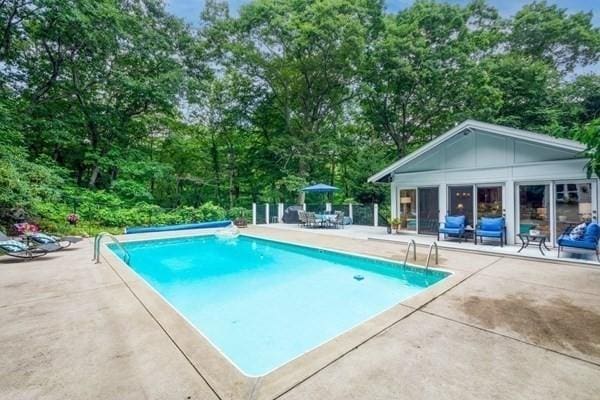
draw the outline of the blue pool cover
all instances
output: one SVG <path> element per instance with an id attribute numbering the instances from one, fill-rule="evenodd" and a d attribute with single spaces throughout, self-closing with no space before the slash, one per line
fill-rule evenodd
<path id="1" fill-rule="evenodd" d="M 172 231 L 183 230 L 198 229 L 219 228 L 228 226 L 232 224 L 232 220 L 224 220 L 220 221 L 216 221 L 197 223 L 182 224 L 172 225 L 165 225 L 142 227 L 125 227 L 125 234 L 145 233 L 156 232 Z"/>

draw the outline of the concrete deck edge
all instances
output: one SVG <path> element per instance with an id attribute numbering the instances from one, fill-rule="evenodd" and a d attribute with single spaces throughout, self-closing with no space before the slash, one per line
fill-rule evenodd
<path id="1" fill-rule="evenodd" d="M 477 272 L 450 271 L 443 268 L 434 269 L 453 273 L 437 284 L 414 296 L 403 301 L 292 360 L 264 376 L 258 377 L 248 377 L 235 367 L 218 348 L 214 345 L 148 283 L 103 244 L 101 255 L 128 288 L 206 382 L 220 398 L 272 399 L 279 396 L 351 351 L 403 319 L 415 311 Z M 217 229 L 204 229 L 198 230 L 121 235 L 117 237 L 123 243 L 148 240 L 193 237 L 213 234 Z M 398 264 L 397 260 L 384 257 L 376 257 L 324 247 L 319 247 L 323 250 L 371 259 L 378 259 Z M 316 246 L 274 239 L 264 236 L 243 233 L 244 236 L 307 247 L 316 248 Z"/>

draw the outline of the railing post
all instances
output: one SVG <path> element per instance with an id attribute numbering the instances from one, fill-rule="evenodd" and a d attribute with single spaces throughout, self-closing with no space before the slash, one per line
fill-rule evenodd
<path id="1" fill-rule="evenodd" d="M 265 206 L 265 219 L 266 219 L 265 223 L 268 224 L 270 223 L 270 210 L 269 203 L 266 203 Z"/>
<path id="2" fill-rule="evenodd" d="M 279 203 L 278 206 L 278 222 L 281 223 L 283 222 L 284 208 L 284 203 Z"/>
<path id="3" fill-rule="evenodd" d="M 252 224 L 255 225 L 256 225 L 257 217 L 257 207 L 256 203 L 252 203 Z"/>
<path id="4" fill-rule="evenodd" d="M 353 207 L 352 203 L 349 203 L 348 207 L 349 215 L 350 218 L 353 222 Z"/>
<path id="5" fill-rule="evenodd" d="M 373 211 L 374 217 L 374 226 L 377 227 L 378 225 L 378 204 L 376 203 L 374 203 Z"/>

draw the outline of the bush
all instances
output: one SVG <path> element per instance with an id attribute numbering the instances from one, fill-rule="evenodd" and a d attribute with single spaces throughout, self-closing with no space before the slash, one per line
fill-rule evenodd
<path id="1" fill-rule="evenodd" d="M 238 218 L 248 218 L 252 215 L 252 211 L 247 209 L 243 207 L 234 207 L 229 210 L 228 209 L 227 216 L 228 218 L 234 220 Z"/>

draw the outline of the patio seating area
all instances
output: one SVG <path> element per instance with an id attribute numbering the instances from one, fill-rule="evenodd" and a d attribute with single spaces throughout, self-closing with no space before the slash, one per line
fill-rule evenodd
<path id="1" fill-rule="evenodd" d="M 298 226 L 306 228 L 322 228 L 327 229 L 331 228 L 336 229 L 344 227 L 344 212 L 340 211 L 336 211 L 332 213 L 325 212 L 325 213 L 306 212 L 301 210 L 302 211 L 298 211 Z"/>
<path id="2" fill-rule="evenodd" d="M 560 261 L 590 265 L 600 265 L 593 252 L 582 253 L 566 252 L 571 249 L 565 249 L 559 254 L 557 247 L 552 247 L 545 240 L 542 244 L 543 252 L 539 247 L 539 242 L 530 241 L 526 247 L 522 242 L 500 246 L 497 239 L 491 238 L 475 244 L 472 237 L 460 241 L 456 238 L 438 241 L 436 236 L 404 232 L 388 234 L 385 227 L 378 226 L 348 225 L 343 229 L 318 229 L 313 231 L 319 234 L 339 236 L 356 239 L 366 239 L 370 240 L 397 243 L 405 248 L 408 243 L 414 240 L 418 246 L 429 246 L 435 241 L 440 248 L 472 253 L 500 255 L 531 259 L 550 261 Z M 299 230 L 311 232 L 312 230 L 304 228 L 294 224 L 285 224 L 279 223 L 259 226 L 270 229 L 299 231 Z"/>

